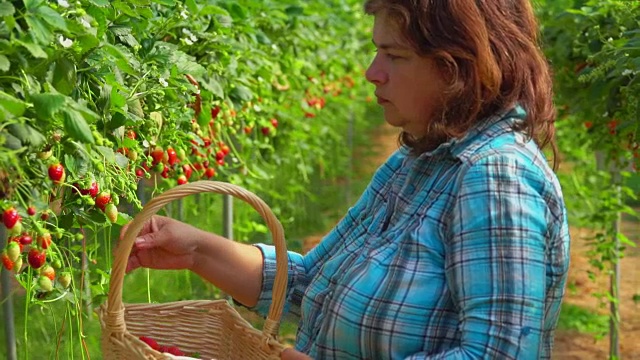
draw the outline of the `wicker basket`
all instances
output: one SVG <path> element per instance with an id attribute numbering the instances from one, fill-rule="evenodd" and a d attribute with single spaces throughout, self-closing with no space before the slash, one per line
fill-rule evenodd
<path id="1" fill-rule="evenodd" d="M 179 346 L 184 352 L 190 354 L 197 353 L 203 359 L 278 359 L 285 347 L 276 340 L 284 303 L 287 280 L 287 253 L 282 226 L 270 209 L 260 198 L 245 189 L 228 183 L 209 181 L 198 181 L 173 188 L 152 199 L 132 221 L 117 248 L 115 254 L 107 302 L 97 310 L 102 328 L 102 348 L 104 359 L 110 360 L 141 359 L 176 359 L 173 355 L 156 351 L 140 340 L 138 336 L 149 336 L 162 344 Z M 276 250 L 277 269 L 272 302 L 262 331 L 255 329 L 225 300 L 182 301 L 160 304 L 122 304 L 123 283 L 127 261 L 135 239 L 145 222 L 166 204 L 191 194 L 211 192 L 231 195 L 248 203 L 263 217 L 272 234 Z"/>

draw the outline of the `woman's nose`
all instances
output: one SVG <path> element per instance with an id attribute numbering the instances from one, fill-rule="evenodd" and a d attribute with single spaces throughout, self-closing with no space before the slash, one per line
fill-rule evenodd
<path id="1" fill-rule="evenodd" d="M 379 57 L 380 56 L 376 55 L 368 68 L 365 73 L 365 78 L 370 82 L 375 85 L 380 85 L 386 82 L 388 78 L 386 71 L 384 71 L 380 65 Z"/>

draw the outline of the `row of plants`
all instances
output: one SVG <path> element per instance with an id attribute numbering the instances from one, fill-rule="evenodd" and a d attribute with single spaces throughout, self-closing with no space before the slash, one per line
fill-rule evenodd
<path id="1" fill-rule="evenodd" d="M 567 170 L 560 173 L 572 225 L 590 228 L 593 235 L 586 239 L 590 245 L 589 260 L 592 267 L 588 274 L 594 280 L 598 277 L 610 277 L 614 285 L 610 291 L 595 293 L 602 306 L 613 304 L 613 310 L 610 314 L 614 331 L 611 342 L 616 341 L 620 318 L 617 308 L 619 301 L 619 290 L 616 286 L 616 266 L 628 247 L 636 246 L 619 229 L 621 213 L 637 216 L 633 206 L 637 204 L 637 171 L 640 165 L 640 140 L 638 136 L 640 121 L 640 4 L 636 1 L 592 0 L 559 0 L 555 1 L 543 1 L 538 10 L 542 21 L 542 33 L 545 49 L 555 73 L 555 88 L 559 110 L 558 134 L 559 146 Z M 612 359 L 619 355 L 612 345 Z"/>
<path id="2" fill-rule="evenodd" d="M 65 321 L 77 324 L 92 316 L 85 304 L 100 305 L 108 288 L 112 247 L 118 236 L 111 230 L 128 222 L 142 206 L 141 197 L 150 197 L 169 188 L 201 179 L 225 181 L 243 186 L 264 198 L 286 227 L 305 215 L 300 207 L 313 195 L 315 181 L 348 177 L 350 158 L 348 128 L 356 129 L 355 137 L 369 126 L 365 118 L 368 91 L 362 73 L 369 56 L 368 19 L 363 16 L 359 0 L 308 1 L 206 1 L 146 0 L 124 1 L 89 0 L 69 1 L 18 0 L 0 3 L 0 201 L 6 244 L 1 254 L 4 270 L 12 272 L 25 292 L 25 313 L 33 306 L 46 307 L 56 302 L 66 302 Z M 258 233 L 267 238 L 266 229 L 254 216 L 238 216 L 235 239 L 246 240 Z M 85 348 L 81 356 L 89 356 L 81 325 L 75 334 Z M 26 345 L 21 356 L 31 358 Z M 25 325 L 24 343 L 29 342 Z"/>

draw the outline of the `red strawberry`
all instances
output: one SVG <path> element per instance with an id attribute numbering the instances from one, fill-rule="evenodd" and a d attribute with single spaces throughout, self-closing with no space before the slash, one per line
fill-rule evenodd
<path id="1" fill-rule="evenodd" d="M 47 232 L 44 232 L 38 236 L 37 241 L 38 245 L 43 249 L 48 249 L 51 244 L 52 241 L 51 234 Z"/>
<path id="2" fill-rule="evenodd" d="M 217 117 L 220 111 L 220 107 L 218 106 L 216 106 L 211 108 L 211 118 L 214 119 Z"/>
<path id="3" fill-rule="evenodd" d="M 20 244 L 24 245 L 28 245 L 32 243 L 32 237 L 27 233 L 23 233 L 19 239 Z"/>
<path id="4" fill-rule="evenodd" d="M 182 168 L 185 176 L 188 180 L 191 177 L 192 173 L 192 167 L 188 164 L 184 164 Z"/>
<path id="5" fill-rule="evenodd" d="M 216 174 L 216 172 L 214 168 L 207 168 L 205 171 L 204 175 L 208 178 L 214 177 Z"/>
<path id="6" fill-rule="evenodd" d="M 105 211 L 104 211 L 106 215 L 110 222 L 114 223 L 117 221 L 118 217 L 118 210 L 115 204 L 111 203 L 110 203 L 106 205 Z"/>
<path id="7" fill-rule="evenodd" d="M 55 279 L 55 271 L 53 267 L 47 264 L 43 266 L 40 271 L 40 275 L 44 276 L 48 278 L 52 281 Z"/>
<path id="8" fill-rule="evenodd" d="M 268 136 L 270 132 L 270 129 L 267 127 L 262 127 L 261 130 L 263 135 Z"/>
<path id="9" fill-rule="evenodd" d="M 40 219 L 44 221 L 48 220 L 50 215 L 48 210 L 45 210 L 41 215 Z"/>
<path id="10" fill-rule="evenodd" d="M 224 159 L 225 155 L 225 153 L 221 150 L 216 153 L 216 160 L 219 160 Z"/>
<path id="11" fill-rule="evenodd" d="M 253 128 L 249 126 L 245 126 L 244 129 L 244 133 L 247 135 L 251 134 L 251 133 L 253 129 Z"/>
<path id="12" fill-rule="evenodd" d="M 42 251 L 35 248 L 32 248 L 29 252 L 27 258 L 29 264 L 32 268 L 37 269 L 41 267 L 42 267 L 46 260 L 46 255 L 45 251 Z"/>
<path id="13" fill-rule="evenodd" d="M 171 147 L 168 147 L 166 153 L 167 151 L 168 161 L 169 165 L 174 165 L 178 160 L 177 154 L 175 150 Z"/>
<path id="14" fill-rule="evenodd" d="M 106 192 L 100 192 L 102 193 L 98 194 L 95 200 L 95 205 L 100 209 L 103 211 L 105 210 L 105 206 L 111 201 L 111 197 L 110 193 Z"/>
<path id="15" fill-rule="evenodd" d="M 127 132 L 125 134 L 126 137 L 130 139 L 135 140 L 137 136 L 136 137 L 136 133 L 132 130 L 127 130 Z"/>
<path id="16" fill-rule="evenodd" d="M 183 356 L 186 354 L 177 347 L 175 346 L 171 346 L 167 348 L 166 349 L 165 353 L 166 352 L 176 356 Z"/>
<path id="17" fill-rule="evenodd" d="M 40 287 L 44 292 L 48 292 L 53 290 L 53 285 L 51 279 L 45 276 L 39 276 L 38 280 L 38 284 Z"/>
<path id="18" fill-rule="evenodd" d="M 18 242 L 12 241 L 7 244 L 6 250 L 6 253 L 10 260 L 13 262 L 17 261 L 21 253 L 21 247 Z"/>
<path id="19" fill-rule="evenodd" d="M 153 349 L 155 350 L 159 350 L 160 348 L 159 344 L 153 339 L 149 337 L 144 336 L 140 336 L 139 339 L 144 342 Z"/>
<path id="20" fill-rule="evenodd" d="M 9 229 L 13 228 L 18 221 L 19 219 L 19 215 L 17 211 L 14 207 L 9 207 L 11 208 L 7 209 L 3 212 L 3 215 L 2 219 L 5 226 Z"/>
<path id="21" fill-rule="evenodd" d="M 179 177 L 178 175 L 177 181 L 178 185 L 183 185 L 187 183 L 188 183 L 188 181 L 185 175 L 180 175 Z"/>
<path id="22" fill-rule="evenodd" d="M 29 216 L 33 216 L 35 215 L 37 210 L 36 209 L 34 206 L 29 206 L 27 210 L 27 212 Z"/>
<path id="23" fill-rule="evenodd" d="M 150 153 L 153 159 L 153 165 L 155 165 L 161 162 L 162 162 L 164 155 L 165 154 L 163 149 L 162 148 L 162 147 L 157 146 Z"/>
<path id="24" fill-rule="evenodd" d="M 14 262 L 10 259 L 6 252 L 7 251 L 3 251 L 0 257 L 4 267 L 8 270 L 10 271 L 12 270 L 14 266 Z"/>
<path id="25" fill-rule="evenodd" d="M 89 195 L 95 199 L 99 192 L 99 186 L 97 182 L 95 181 L 93 181 L 88 189 L 81 189 L 80 192 L 83 195 Z"/>
<path id="26" fill-rule="evenodd" d="M 277 128 L 278 126 L 278 120 L 274 118 L 273 117 L 270 121 L 274 128 Z"/>
<path id="27" fill-rule="evenodd" d="M 230 150 L 230 149 L 226 144 L 222 144 L 220 147 L 221 151 L 223 152 L 225 156 L 229 154 Z"/>
<path id="28" fill-rule="evenodd" d="M 61 163 L 56 163 L 49 166 L 48 171 L 49 178 L 55 183 L 53 184 L 58 184 L 62 182 L 64 182 L 65 176 L 65 170 Z"/>

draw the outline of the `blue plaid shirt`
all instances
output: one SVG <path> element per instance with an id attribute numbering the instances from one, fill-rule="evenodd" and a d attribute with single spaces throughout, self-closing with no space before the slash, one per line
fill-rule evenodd
<path id="1" fill-rule="evenodd" d="M 569 237 L 566 211 L 559 182 L 538 147 L 511 127 L 525 117 L 524 111 L 518 107 L 507 113 L 487 119 L 461 139 L 454 140 L 418 157 L 409 156 L 406 149 L 400 148 L 379 168 L 362 196 L 333 230 L 305 256 L 289 251 L 288 301 L 284 311 L 300 319 L 295 348 L 317 359 L 529 359 L 549 358 L 569 266 Z M 253 309 L 264 315 L 268 311 L 275 272 L 275 251 L 271 245 L 257 244 L 264 256 L 263 284 L 259 302 Z"/>

